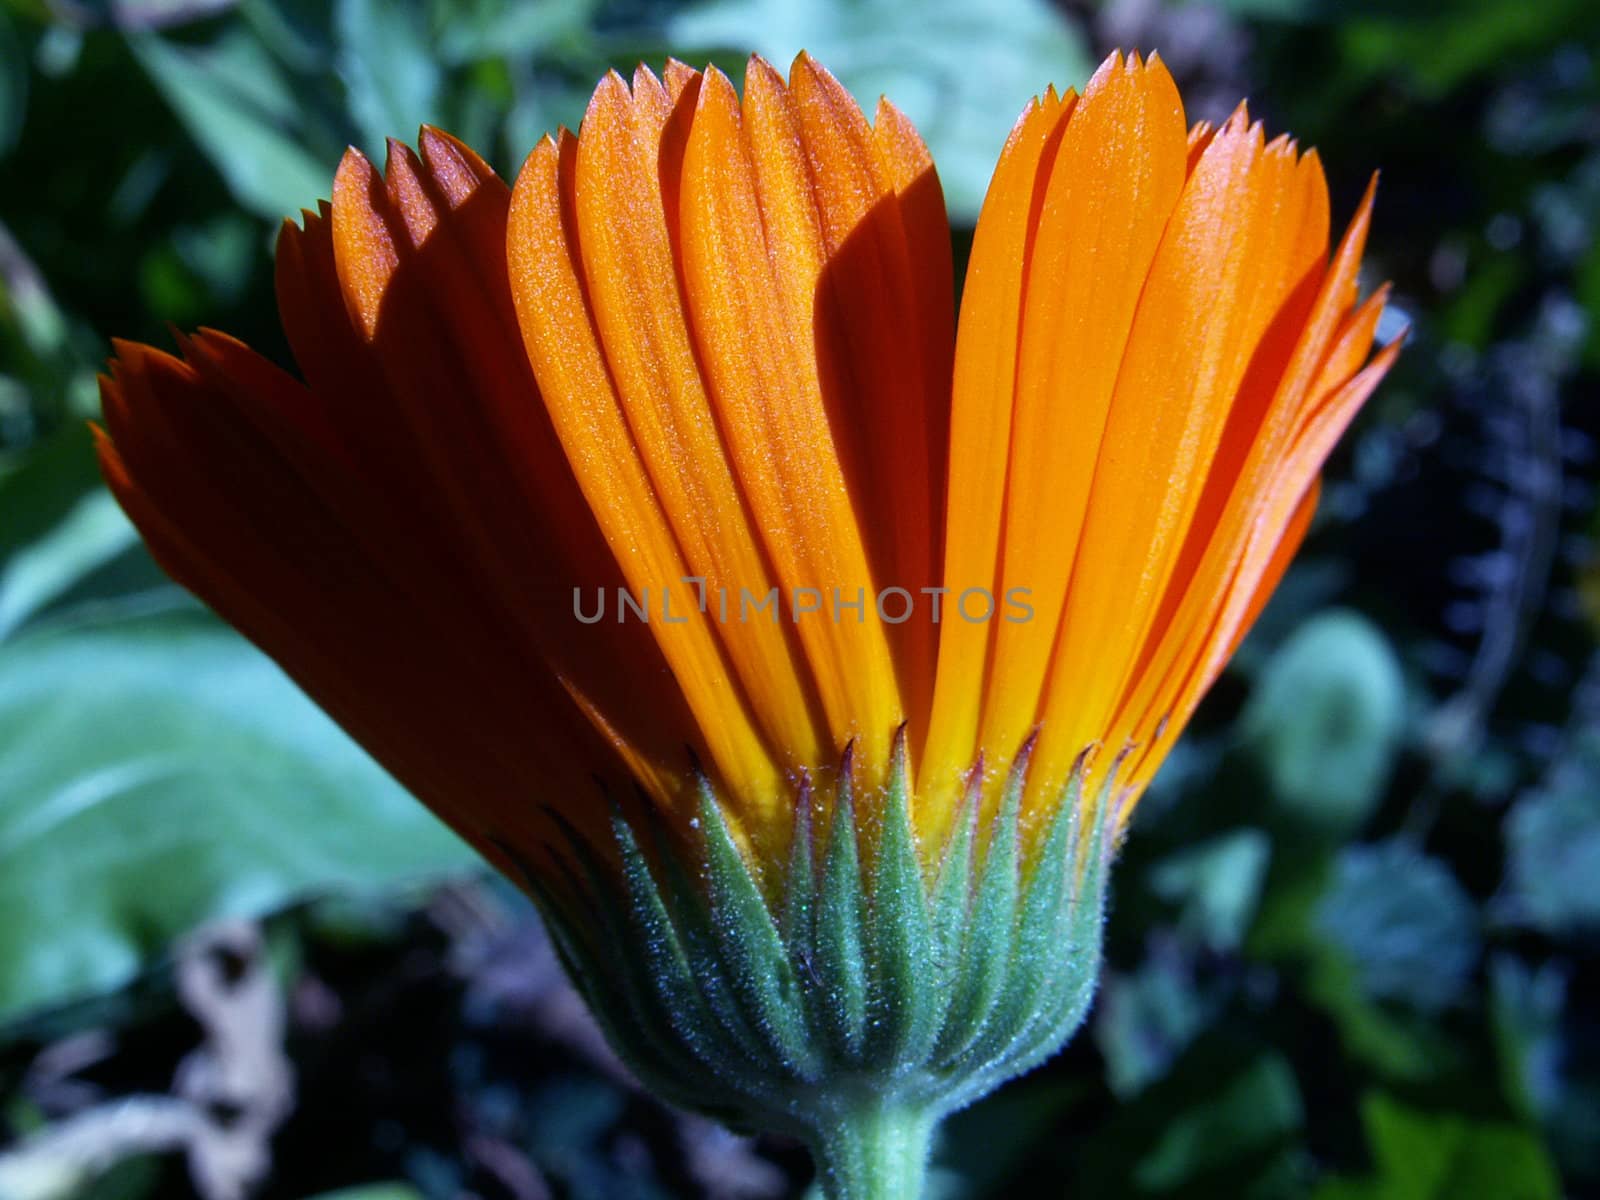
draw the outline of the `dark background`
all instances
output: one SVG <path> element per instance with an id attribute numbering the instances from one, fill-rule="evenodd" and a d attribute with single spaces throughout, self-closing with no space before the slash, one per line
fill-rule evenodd
<path id="1" fill-rule="evenodd" d="M 1397 283 L 1386 335 L 1409 321 L 1414 341 L 1338 453 L 1308 549 L 1144 804 L 1118 871 L 1104 984 L 1091 1021 L 1066 1054 L 951 1122 L 938 1154 L 937 1195 L 1507 1200 L 1600 1196 L 1600 563 L 1594 544 L 1600 297 L 1600 7 L 1583 0 L 1239 0 L 1228 4 L 718 0 L 496 0 L 395 4 L 370 0 L 0 0 L 0 1198 L 416 1200 L 420 1197 L 782 1197 L 806 1187 L 809 1168 L 792 1146 L 744 1141 L 656 1106 L 613 1065 L 549 956 L 527 904 L 482 869 L 249 648 L 161 579 L 96 480 L 85 426 L 111 335 L 171 343 L 166 326 L 216 325 L 282 356 L 269 276 L 276 221 L 326 193 L 339 152 L 433 121 L 460 134 L 510 174 L 540 132 L 576 118 L 602 69 L 677 56 L 740 71 L 744 53 L 811 50 L 866 102 L 887 91 L 929 136 L 963 245 L 996 153 L 1022 101 L 1047 83 L 1079 84 L 1112 46 L 1161 50 L 1196 117 L 1221 117 L 1248 93 L 1254 114 L 1322 150 L 1341 224 L 1374 168 L 1384 172 L 1366 277 Z"/>

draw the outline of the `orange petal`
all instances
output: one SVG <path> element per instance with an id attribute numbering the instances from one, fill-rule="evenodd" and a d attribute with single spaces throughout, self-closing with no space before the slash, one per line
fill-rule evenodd
<path id="1" fill-rule="evenodd" d="M 710 763 L 734 794 L 772 798 L 781 790 L 771 751 L 710 622 L 698 618 L 695 589 L 680 580 L 706 574 L 678 539 L 629 422 L 591 311 L 580 251 L 574 193 L 576 140 L 564 134 L 560 145 L 548 139 L 536 146 L 523 168 L 514 191 L 508 229 L 509 270 L 524 343 L 550 415 L 588 503 L 635 596 L 671 596 L 675 622 L 659 621 L 650 628 L 701 730 Z M 680 489 L 690 484 L 673 476 L 667 481 Z"/>
<path id="2" fill-rule="evenodd" d="M 1304 186 L 1292 148 L 1281 142 L 1266 148 L 1259 126 L 1247 126 L 1242 111 L 1212 138 L 1189 176 L 1147 278 L 1117 377 L 1052 670 L 1053 688 L 1033 769 L 1044 792 L 1058 785 L 1082 744 L 1109 733 L 1119 745 L 1123 734 L 1108 722 L 1131 685 L 1162 606 L 1239 391 L 1272 320 L 1315 264 L 1304 226 L 1316 223 L 1315 189 Z"/>
<path id="3" fill-rule="evenodd" d="M 314 441 L 279 446 L 256 425 L 260 416 L 305 406 L 300 386 L 238 344 L 202 335 L 189 345 L 197 363 L 184 362 L 144 347 L 119 345 L 112 377 L 103 384 L 108 433 L 100 452 L 109 482 L 165 566 L 267 651 L 392 771 L 479 846 L 516 834 L 540 837 L 526 801 L 527 782 L 557 747 L 584 746 L 592 763 L 607 754 L 537 670 L 458 603 L 440 604 L 425 580 L 398 579 L 371 557 L 306 481 L 337 479 L 338 465 L 322 459 Z M 582 794 L 588 787 L 569 761 L 546 764 L 549 784 Z M 223 385 L 213 375 L 219 363 L 226 367 Z"/>
<path id="4" fill-rule="evenodd" d="M 1277 306 L 1263 329 L 1229 409 L 1216 453 L 1205 472 L 1204 485 L 1126 695 L 1110 728 L 1116 742 L 1147 743 L 1155 726 L 1168 719 L 1195 636 L 1213 616 L 1222 586 L 1238 560 L 1261 490 L 1287 447 L 1296 418 L 1297 391 L 1284 383 L 1285 370 L 1308 333 L 1306 320 L 1322 281 L 1322 261 L 1327 239 L 1327 198 L 1319 163 L 1309 154 L 1297 162 L 1275 159 L 1269 148 L 1265 185 L 1277 198 L 1271 231 L 1287 254 L 1283 274 L 1261 290 Z"/>
<path id="5" fill-rule="evenodd" d="M 631 95 L 615 75 L 595 91 L 577 147 L 573 182 L 579 251 L 593 324 L 653 498 L 682 551 L 687 570 L 644 582 L 654 592 L 683 575 L 702 577 L 713 594 L 745 588 L 759 596 L 780 583 L 768 565 L 719 430 L 682 305 L 674 245 L 676 209 L 669 225 L 662 179 L 678 175 L 663 162 L 663 139 L 676 109 L 662 88 L 640 87 Z M 764 755 L 787 765 L 816 760 L 820 739 L 811 718 L 811 686 L 780 623 L 700 621 L 718 639 L 770 747 Z M 703 728 L 720 719 L 727 684 L 707 678 L 708 693 L 686 686 Z M 694 605 L 695 590 L 679 583 L 676 588 L 684 608 Z M 590 397 L 561 397 L 561 404 L 590 403 Z M 760 792 L 752 788 L 751 803 L 765 802 Z"/>
<path id="6" fill-rule="evenodd" d="M 684 289 L 709 393 L 732 465 L 784 594 L 799 588 L 839 589 L 839 599 L 867 598 L 859 610 L 839 610 L 842 619 L 833 619 L 831 593 L 820 598 L 824 613 L 790 621 L 810 678 L 815 679 L 822 726 L 830 732 L 826 755 L 817 746 L 801 764 L 827 762 L 855 736 L 883 751 L 900 713 L 888 643 L 871 605 L 874 586 L 822 393 L 810 322 L 796 323 L 780 289 L 769 241 L 783 236 L 762 213 L 756 162 L 732 85 L 714 70 L 705 81 L 684 164 L 681 240 Z"/>
<path id="7" fill-rule="evenodd" d="M 1100 701 L 1077 673 L 1080 624 L 1094 618 L 1087 601 L 1126 592 L 1128 576 L 1109 576 L 1083 555 L 1096 553 L 1095 524 L 1105 522 L 1105 465 L 1128 453 L 1113 439 L 1127 436 L 1130 402 L 1118 399 L 1122 364 L 1133 352 L 1140 297 L 1155 285 L 1146 278 L 1160 266 L 1159 249 L 1185 183 L 1186 132 L 1181 103 L 1164 63 L 1112 59 L 1097 72 L 1072 114 L 1055 161 L 1030 270 L 1031 287 L 1022 331 L 1000 584 L 1030 588 L 1035 619 L 998 625 L 982 732 L 986 755 L 1003 764 L 1041 718 L 1045 723 L 1030 763 L 1030 776 L 1044 792 L 1054 790 L 1094 732 L 1063 757 L 1058 734 L 1070 731 L 1060 705 L 1074 695 L 1075 737 Z M 1038 699 L 1051 670 L 1059 672 L 1054 704 Z M 1124 549 L 1139 524 L 1131 519 L 1122 525 Z M 1103 668 L 1112 647 L 1103 645 L 1097 663 Z"/>
<path id="8" fill-rule="evenodd" d="M 932 518 L 945 454 L 950 382 L 947 357 L 934 344 L 948 339 L 952 301 L 939 276 L 948 276 L 948 234 L 938 202 L 920 195 L 921 218 L 909 226 L 901 189 L 929 170 L 926 152 L 907 123 L 887 114 L 884 130 L 875 132 L 841 84 L 804 53 L 791 68 L 788 120 L 799 135 L 808 172 L 781 191 L 809 186 L 824 255 L 816 277 L 790 280 L 791 304 L 811 328 L 822 391 L 875 586 L 904 588 L 915 598 L 938 578 L 941 524 Z M 910 620 L 890 628 L 893 712 L 878 704 L 864 711 L 862 763 L 881 761 L 895 725 L 911 716 L 920 724 L 931 700 L 934 632 L 928 606 L 917 605 Z M 772 156 L 773 122 L 757 117 L 750 127 L 758 158 Z M 752 108 L 763 108 L 774 98 L 773 90 L 751 83 Z M 787 196 L 778 202 L 778 211 L 790 210 Z M 751 78 L 771 81 L 758 67 Z M 792 289 L 809 284 L 798 298 Z"/>
<path id="9" fill-rule="evenodd" d="M 950 441 L 960 452 L 950 454 L 947 486 L 944 584 L 960 591 L 972 586 L 991 587 L 998 574 L 1020 329 L 1034 242 L 1054 159 L 1076 96 L 1057 97 L 1053 91 L 1029 104 L 1007 141 L 986 197 L 974 237 L 958 330 Z M 936 844 L 941 841 L 965 773 L 977 757 L 984 682 L 994 625 L 958 621 L 941 620 L 935 699 L 918 784 L 923 832 Z"/>

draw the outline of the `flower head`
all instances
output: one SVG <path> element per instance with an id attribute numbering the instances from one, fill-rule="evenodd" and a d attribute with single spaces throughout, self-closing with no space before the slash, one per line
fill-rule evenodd
<path id="1" fill-rule="evenodd" d="M 1008 794 L 1033 862 L 1065 803 L 1117 829 L 1269 595 L 1308 527 L 1323 459 L 1398 351 L 1370 352 L 1384 296 L 1356 297 L 1371 190 L 1330 258 L 1328 193 L 1318 158 L 1237 113 L 1220 127 L 1190 127 L 1164 65 L 1112 55 L 1081 94 L 1048 92 L 1025 110 L 1004 148 L 975 235 L 956 329 L 949 233 L 934 165 L 914 129 L 887 100 L 868 119 L 826 70 L 802 54 L 787 79 L 754 58 L 740 94 L 716 68 L 603 79 L 576 136 L 564 131 L 534 147 L 512 189 L 448 135 L 424 128 L 418 153 L 393 143 L 384 173 L 353 149 L 338 169 L 332 203 L 284 228 L 277 251 L 279 304 L 303 383 L 220 332 L 183 338 L 181 358 L 123 343 L 104 388 L 106 477 L 166 568 L 270 653 L 393 772 L 501 865 L 528 871 L 537 888 L 575 887 L 570 838 L 611 847 L 611 806 L 686 846 L 709 798 L 771 904 L 802 876 L 810 896 L 810 810 L 875 807 L 886 831 L 904 823 L 931 882 L 968 825 L 958 812 L 995 814 Z M 890 1056 L 961 1044 L 918 1015 Z M 648 874 L 628 876 L 636 921 L 679 919 L 655 908 Z M 863 1004 L 897 1004 L 869 947 Z M 808 1088 L 822 1069 L 794 1047 L 773 1051 Z M 770 1003 L 752 1001 L 754 1028 L 781 1027 Z M 881 926 L 892 904 L 865 891 Z M 842 1055 L 872 1055 L 844 1034 Z"/>
<path id="2" fill-rule="evenodd" d="M 587 829 L 597 808 L 590 779 L 632 777 L 668 812 L 686 812 L 692 746 L 753 854 L 783 855 L 801 778 L 824 800 L 847 744 L 868 791 L 884 782 L 892 736 L 905 726 L 915 825 L 933 854 L 976 766 L 997 782 L 1036 732 L 1024 822 L 1050 812 L 1078 755 L 1089 747 L 1127 810 L 1274 585 L 1310 517 L 1320 462 L 1395 353 L 1366 364 L 1383 293 L 1357 306 L 1355 287 L 1371 194 L 1328 263 L 1328 199 L 1319 160 L 1238 113 L 1220 128 L 1185 128 L 1180 99 L 1159 60 L 1110 58 L 1080 96 L 1050 92 L 1026 110 L 1004 149 L 977 231 L 955 336 L 948 229 L 932 161 L 908 121 L 885 100 L 869 122 L 829 73 L 802 54 L 788 80 L 752 59 L 741 100 L 725 75 L 682 67 L 602 80 L 581 129 L 538 144 L 510 193 L 481 160 L 447 135 L 425 128 L 418 155 L 394 142 L 384 175 L 352 149 L 337 173 L 332 204 L 283 229 L 277 262 L 280 307 L 304 384 L 218 332 L 184 339 L 182 359 L 122 344 L 106 387 L 106 474 L 167 567 L 271 653 L 395 772 L 478 843 L 540 844 L 546 805 Z M 585 604 L 612 606 L 592 625 L 573 619 Z"/>

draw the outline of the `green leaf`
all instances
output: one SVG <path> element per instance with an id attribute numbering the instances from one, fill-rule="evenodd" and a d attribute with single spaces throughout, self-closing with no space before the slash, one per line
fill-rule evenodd
<path id="1" fill-rule="evenodd" d="M 475 5 L 451 5 L 436 44 L 437 59 L 449 64 L 462 64 L 484 59 L 547 55 L 558 56 L 566 47 L 586 47 L 600 6 L 599 0 L 545 0 L 533 5 L 516 0 L 483 0 Z"/>
<path id="2" fill-rule="evenodd" d="M 1552 1114 L 1561 1106 L 1563 1094 L 1560 1067 L 1567 1056 L 1563 1042 L 1562 1017 L 1567 1001 L 1567 977 L 1560 965 L 1552 962 L 1533 970 L 1503 951 L 1489 959 L 1489 1017 L 1501 1067 L 1502 1089 L 1521 1117 L 1531 1120 Z"/>
<path id="3" fill-rule="evenodd" d="M 1152 1150 L 1140 1161 L 1133 1178 L 1146 1191 L 1166 1191 L 1189 1179 L 1227 1165 L 1301 1128 L 1304 1114 L 1298 1086 L 1289 1064 L 1275 1054 L 1264 1054 L 1230 1077 L 1218 1081 L 1208 1101 L 1174 1116 L 1166 1125 Z"/>
<path id="4" fill-rule="evenodd" d="M 369 151 L 379 154 L 388 136 L 411 142 L 423 123 L 441 123 L 439 104 L 442 75 L 417 5 L 379 3 L 374 0 L 340 0 L 335 9 L 340 70 L 347 86 L 349 110 L 362 130 Z"/>
<path id="5" fill-rule="evenodd" d="M 294 213 L 329 193 L 333 168 L 303 148 L 300 107 L 293 90 L 258 41 L 242 28 L 232 27 L 209 46 L 179 46 L 151 34 L 129 35 L 130 48 L 153 82 L 220 173 L 239 202 L 263 218 L 274 221 Z"/>
<path id="6" fill-rule="evenodd" d="M 0 9 L 0 158 L 9 153 L 20 137 L 26 113 L 29 88 L 29 66 L 26 53 L 14 27 L 12 18 L 6 11 Z"/>
<path id="7" fill-rule="evenodd" d="M 1091 1033 L 1105 1060 L 1107 1084 L 1118 1098 L 1132 1097 L 1163 1077 L 1214 1017 L 1215 1001 L 1201 995 L 1195 985 L 1192 964 L 1170 955 L 1152 956 L 1131 973 L 1106 970 L 1103 975 Z"/>
<path id="8" fill-rule="evenodd" d="M 1475 1120 L 1461 1115 L 1418 1111 L 1380 1093 L 1367 1097 L 1361 1112 L 1376 1171 L 1368 1178 L 1338 1178 L 1325 1181 L 1314 1194 L 1314 1200 L 1555 1200 L 1562 1195 L 1559 1179 L 1541 1143 L 1532 1133 L 1509 1123 Z"/>
<path id="9" fill-rule="evenodd" d="M 781 0 L 705 0 L 669 20 L 665 39 L 684 57 L 699 58 L 716 49 L 759 52 L 783 72 L 799 49 L 804 47 L 837 76 L 871 115 L 880 95 L 886 95 L 911 118 L 930 146 L 955 223 L 973 224 L 1004 140 L 1028 101 L 1052 83 L 1060 87 L 1081 85 L 1092 69 L 1082 37 L 1065 16 L 1045 0 L 991 0 L 979 6 L 964 0 L 932 0 L 918 5 L 892 0 L 825 0 L 801 5 Z"/>
<path id="10" fill-rule="evenodd" d="M 1151 888 L 1166 901 L 1182 905 L 1179 927 L 1199 937 L 1211 950 L 1237 951 L 1257 911 L 1271 851 L 1270 841 L 1260 830 L 1240 829 L 1187 848 L 1157 864 L 1150 876 Z"/>
<path id="11" fill-rule="evenodd" d="M 1442 861 L 1423 854 L 1407 841 L 1397 838 L 1377 845 L 1350 847 L 1339 855 L 1330 886 L 1318 906 L 1314 921 L 1317 932 L 1353 964 L 1362 990 L 1371 997 L 1405 1003 L 1423 1012 L 1437 1012 L 1457 1002 L 1466 990 L 1480 953 L 1479 917 L 1472 900 Z"/>
<path id="12" fill-rule="evenodd" d="M 1343 1053 L 1353 1063 L 1359 1063 L 1378 1078 L 1389 1082 L 1417 1084 L 1434 1082 L 1465 1070 L 1462 1048 L 1433 1017 L 1378 1001 L 1364 991 L 1356 966 L 1336 953 L 1325 952 L 1316 958 L 1303 985 L 1307 998 L 1327 1013 L 1337 1028 Z"/>
<path id="13" fill-rule="evenodd" d="M 1270 21 L 1296 22 L 1309 19 L 1319 6 L 1319 0 L 1223 0 L 1222 7 L 1228 12 L 1238 16 Z"/>
<path id="14" fill-rule="evenodd" d="M 1294 1074 L 1284 1057 L 1249 1040 L 1213 1033 L 1196 1042 L 1165 1077 L 1142 1092 L 1113 1106 L 1107 1119 L 1094 1125 L 1091 1135 L 1071 1140 L 1076 1169 L 1060 1194 L 1075 1197 L 1132 1197 L 1161 1196 L 1186 1200 L 1220 1197 L 1254 1200 L 1303 1195 L 1303 1188 L 1275 1189 L 1263 1185 L 1279 1176 L 1285 1159 L 1295 1154 L 1306 1115 Z"/>
<path id="15" fill-rule="evenodd" d="M 1337 838 L 1350 835 L 1362 825 L 1381 800 L 1405 726 L 1405 687 L 1395 655 L 1384 636 L 1366 619 L 1352 612 L 1330 611 L 1307 622 L 1280 647 L 1265 668 L 1240 719 L 1242 745 L 1264 773 L 1276 804 L 1297 822 Z"/>
<path id="16" fill-rule="evenodd" d="M 1479 74 L 1500 70 L 1519 57 L 1536 57 L 1562 38 L 1584 39 L 1593 29 L 1593 5 L 1587 0 L 1546 0 L 1534 5 L 1521 0 L 1462 0 L 1444 5 L 1427 0 L 1372 0 L 1356 12 L 1331 4 L 1322 5 L 1329 13 L 1345 18 L 1337 23 L 1339 51 L 1348 72 L 1395 73 L 1409 76 L 1414 88 L 1430 99 L 1444 96 Z"/>
<path id="17" fill-rule="evenodd" d="M 309 892 L 339 887 L 377 886 L 470 864 L 470 852 L 336 729 L 266 658 L 204 614 L 192 611 L 123 619 L 18 637 L 0 651 L 0 853 L 0 910 L 13 915 L 0 925 L 0 1019 L 127 982 L 175 935 L 207 918 L 268 913 Z"/>
<path id="18" fill-rule="evenodd" d="M 87 427 L 75 424 L 62 429 L 32 450 L 19 468 L 0 480 L 0 603 L 0 642 L 75 594 L 84 599 L 86 580 L 125 554 L 140 559 L 148 568 L 137 582 L 148 587 L 165 587 L 138 545 L 137 535 L 100 481 Z"/>
<path id="19" fill-rule="evenodd" d="M 397 1182 L 368 1184 L 331 1192 L 322 1193 L 306 1200 L 423 1200 L 422 1194 L 407 1184 Z"/>
<path id="20" fill-rule="evenodd" d="M 929 1193 L 948 1198 L 1016 1194 L 1005 1190 L 1005 1185 L 1017 1175 L 1030 1156 L 1049 1143 L 1053 1131 L 1066 1127 L 1075 1106 L 1084 1100 L 1092 1085 L 1087 1077 L 1056 1079 L 1033 1076 L 953 1115 L 941 1129 L 935 1150 L 936 1177 Z M 954 1178 L 941 1190 L 938 1185 L 945 1170 Z"/>
<path id="21" fill-rule="evenodd" d="M 1587 760 L 1558 775 L 1551 785 L 1518 801 L 1506 821 L 1507 889 L 1502 908 L 1517 922 L 1556 937 L 1600 930 L 1600 832 L 1600 790 L 1596 787 L 1600 772 Z"/>

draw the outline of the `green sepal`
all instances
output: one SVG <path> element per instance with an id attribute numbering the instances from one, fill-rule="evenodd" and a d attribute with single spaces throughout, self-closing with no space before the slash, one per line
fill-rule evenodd
<path id="1" fill-rule="evenodd" d="M 1028 846 L 1019 821 L 1029 749 L 1017 756 L 980 851 L 981 763 L 933 869 L 926 868 L 913 832 L 903 743 L 900 739 L 874 823 L 862 822 L 851 756 L 845 757 L 819 856 L 808 780 L 802 778 L 788 860 L 758 876 L 739 849 L 711 782 L 702 779 L 695 839 L 669 839 L 652 823 L 649 848 L 620 809 L 613 809 L 609 857 L 568 827 L 559 855 L 565 882 L 525 879 L 548 919 L 559 955 L 593 1006 L 610 1042 L 643 1081 L 669 1100 L 710 1113 L 736 1127 L 784 1132 L 816 1146 L 831 1196 L 855 1195 L 843 1183 L 866 1134 L 916 1159 L 934 1122 L 1059 1049 L 1088 1012 L 1099 964 L 1111 804 L 1084 802 L 1080 761 L 1037 845 Z M 1078 816 L 1087 810 L 1098 815 L 1087 832 Z"/>
<path id="2" fill-rule="evenodd" d="M 931 895 L 930 906 L 931 929 L 929 962 L 932 972 L 931 986 L 933 1009 L 930 1019 L 933 1039 L 937 1040 L 948 1019 L 955 992 L 953 982 L 962 972 L 962 955 L 971 907 L 972 877 L 981 793 L 982 765 L 981 759 L 974 769 L 974 780 L 958 812 Z"/>
<path id="3" fill-rule="evenodd" d="M 927 896 L 911 824 L 904 726 L 895 737 L 889 784 L 883 802 L 871 897 L 871 932 L 868 938 L 870 978 L 868 1060 L 917 1063 L 925 1056 L 934 1035 L 935 999 L 926 974 L 931 938 Z"/>
<path id="4" fill-rule="evenodd" d="M 681 1081 L 698 1061 L 692 1047 L 679 1041 L 665 1018 L 656 982 L 648 970 L 638 970 L 628 908 L 609 881 L 609 872 L 580 834 L 557 815 L 556 819 L 566 835 L 564 850 L 576 868 L 563 864 L 567 895 L 584 897 L 589 902 L 582 916 L 571 903 L 545 911 L 549 924 L 564 926 L 555 943 L 564 949 L 565 963 L 594 1012 L 612 1046 L 647 1044 L 659 1047 L 659 1054 L 640 1058 L 634 1068 L 653 1090 L 677 1103 L 693 1103 Z"/>
<path id="5" fill-rule="evenodd" d="M 1062 975 L 1071 973 L 1075 966 L 1068 948 L 1059 941 L 1064 922 L 1062 908 L 1076 864 L 1074 856 L 1067 853 L 1069 842 L 1075 839 L 1079 823 L 1075 802 L 1077 781 L 1069 784 L 1066 801 L 1055 815 L 1021 896 L 1013 949 L 1014 962 L 1007 976 L 1011 986 L 1003 989 L 980 1035 L 968 1048 L 968 1054 L 978 1062 L 988 1062 L 1028 1029 L 1044 996 Z M 1017 964 L 1035 964 L 1037 969 L 1017 970 Z"/>
<path id="6" fill-rule="evenodd" d="M 789 964 L 788 951 L 757 884 L 737 848 L 708 782 L 701 781 L 699 814 L 705 851 L 704 873 L 713 928 L 730 984 L 789 1073 L 809 1078 L 815 1075 L 820 1062 L 807 1033 L 801 988 Z"/>
<path id="7" fill-rule="evenodd" d="M 961 1061 L 965 1077 L 955 1090 L 973 1100 L 1051 1056 L 1084 1021 L 1098 981 L 1104 917 L 1104 889 L 1109 863 L 1104 854 L 1110 805 L 1099 804 L 1086 846 L 1082 837 L 1081 762 L 1033 863 L 1021 908 L 1011 987 Z"/>
<path id="8" fill-rule="evenodd" d="M 790 858 L 783 904 L 782 933 L 790 945 L 792 962 L 797 951 L 801 958 L 794 964 L 797 970 L 808 970 L 810 949 L 814 937 L 816 886 L 814 851 L 814 798 L 809 778 L 802 778 L 796 797 L 794 821 L 791 834 Z"/>
<path id="9" fill-rule="evenodd" d="M 720 961 L 720 951 L 707 901 L 701 889 L 692 879 L 686 866 L 667 844 L 665 836 L 657 839 L 657 859 L 664 890 L 704 1008 L 710 1015 L 720 1036 L 732 1042 L 748 1061 L 765 1064 L 771 1051 L 736 994 L 726 970 L 704 970 L 704 964 Z"/>
<path id="10" fill-rule="evenodd" d="M 847 749 L 830 821 L 821 890 L 817 903 L 815 949 L 812 961 L 819 985 L 818 1003 L 813 1006 L 819 1022 L 821 1039 L 834 1058 L 858 1060 L 864 1047 L 868 996 L 862 924 L 866 909 L 857 844 L 851 751 Z"/>
<path id="11" fill-rule="evenodd" d="M 934 1061 L 946 1069 L 959 1060 L 981 1034 L 1006 984 L 1017 911 L 1019 856 L 1019 813 L 1030 746 L 1021 753 L 1017 767 L 1009 775 L 980 869 L 961 953 L 961 967 L 946 1024 L 933 1052 Z"/>
<path id="12" fill-rule="evenodd" d="M 750 1038 L 737 1036 L 737 1016 L 731 1008 L 718 1015 L 707 1003 L 696 980 L 678 930 L 669 913 L 632 829 L 619 811 L 613 810 L 612 826 L 617 843 L 633 927 L 632 945 L 647 963 L 654 994 L 674 1032 L 699 1058 L 723 1071 L 748 1071 L 760 1062 L 759 1048 L 750 1044 Z"/>

